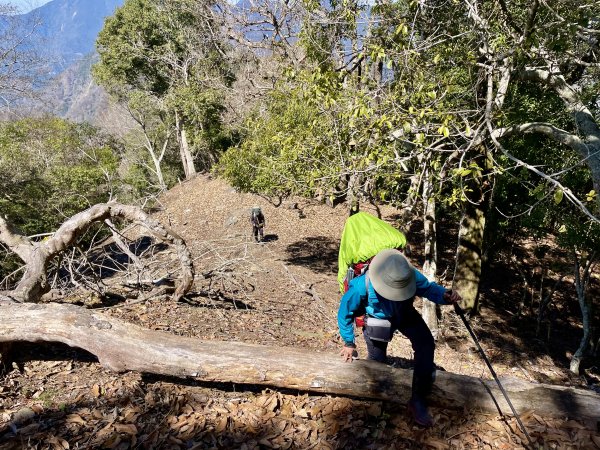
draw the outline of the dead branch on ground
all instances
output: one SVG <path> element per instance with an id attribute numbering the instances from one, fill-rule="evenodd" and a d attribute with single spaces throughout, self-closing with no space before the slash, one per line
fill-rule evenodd
<path id="1" fill-rule="evenodd" d="M 108 220 L 121 220 L 134 222 L 143 226 L 156 238 L 162 242 L 169 244 L 175 248 L 180 267 L 181 275 L 174 292 L 174 299 L 178 300 L 190 290 L 194 277 L 194 270 L 191 255 L 183 239 L 173 231 L 169 229 L 137 207 L 113 203 L 96 205 L 82 212 L 75 215 L 63 223 L 56 232 L 46 239 L 38 242 L 30 239 L 14 228 L 4 218 L 0 216 L 0 239 L 5 245 L 26 263 L 25 272 L 15 288 L 10 293 L 11 297 L 23 302 L 38 302 L 51 288 L 51 284 L 48 279 L 48 269 L 52 262 L 57 256 L 64 255 L 71 248 L 75 249 L 78 239 L 96 223 L 102 223 Z M 74 283 L 78 284 L 78 274 L 81 268 L 71 266 L 70 273 Z M 75 260 L 70 258 L 71 263 Z"/>

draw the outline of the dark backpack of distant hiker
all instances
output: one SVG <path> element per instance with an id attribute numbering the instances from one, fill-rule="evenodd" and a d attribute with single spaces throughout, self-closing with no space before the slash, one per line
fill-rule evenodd
<path id="1" fill-rule="evenodd" d="M 251 213 L 251 222 L 253 226 L 260 227 L 264 226 L 265 221 L 264 216 L 262 212 L 260 207 L 253 207 Z"/>
<path id="2" fill-rule="evenodd" d="M 351 280 L 366 273 L 371 259 L 381 250 L 393 248 L 401 250 L 406 246 L 406 238 L 403 233 L 396 229 L 386 222 L 365 212 L 358 212 L 347 219 L 343 229 L 338 258 L 338 279 L 341 293 L 347 292 Z M 364 326 L 363 312 L 355 317 L 355 324 L 360 327 Z M 368 273 L 365 279 L 365 285 L 368 290 Z"/>
<path id="3" fill-rule="evenodd" d="M 250 223 L 252 223 L 253 231 L 254 238 L 256 242 L 264 242 L 264 230 L 263 230 L 265 223 L 265 219 L 260 207 L 256 206 L 251 209 Z"/>

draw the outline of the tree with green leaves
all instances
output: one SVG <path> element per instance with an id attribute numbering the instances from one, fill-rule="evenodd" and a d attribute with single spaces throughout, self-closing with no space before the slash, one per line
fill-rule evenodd
<path id="1" fill-rule="evenodd" d="M 485 69 L 482 85 L 482 100 L 477 117 L 479 134 L 492 143 L 499 154 L 504 155 L 514 163 L 531 171 L 548 182 L 554 189 L 562 191 L 565 199 L 571 202 L 593 220 L 599 220 L 580 197 L 576 195 L 555 176 L 531 165 L 527 160 L 514 157 L 503 142 L 515 135 L 533 134 L 549 138 L 579 156 L 579 163 L 588 167 L 593 179 L 593 197 L 600 187 L 600 128 L 597 121 L 600 50 L 597 37 L 600 32 L 598 21 L 600 10 L 597 2 L 589 1 L 580 2 L 566 1 L 555 4 L 539 0 L 529 3 L 519 2 L 508 5 L 504 2 L 489 4 L 477 1 L 463 0 L 462 4 L 473 28 L 474 47 L 478 52 L 476 64 Z M 553 110 L 533 109 L 528 116 L 514 114 L 521 106 L 522 95 L 528 87 L 537 89 L 538 95 L 556 99 Z M 561 124 L 557 120 L 567 115 L 570 121 Z"/>
<path id="2" fill-rule="evenodd" d="M 553 189 L 553 184 L 522 167 L 512 164 L 512 159 L 502 155 L 497 160 L 506 167 L 497 177 L 493 200 L 495 213 L 490 215 L 490 223 L 494 231 L 487 245 L 498 249 L 502 248 L 502 243 L 509 241 L 508 236 L 533 237 L 535 242 L 549 240 L 556 243 L 562 251 L 561 261 L 552 261 L 553 265 L 561 264 L 561 273 L 557 282 L 570 274 L 573 278 L 573 292 L 566 297 L 576 301 L 581 313 L 583 331 L 578 348 L 573 352 L 570 367 L 573 372 L 579 373 L 582 361 L 598 352 L 598 330 L 594 323 L 594 316 L 597 305 L 593 296 L 589 295 L 589 289 L 593 279 L 592 275 L 600 253 L 600 225 L 566 200 L 562 190 Z M 572 195 L 579 197 L 593 210 L 596 200 L 590 193 L 594 184 L 589 168 L 581 164 L 578 155 L 547 137 L 538 137 L 531 135 L 515 135 L 504 142 L 514 158 L 525 159 L 533 166 L 555 175 L 556 179 L 571 190 Z M 521 93 L 523 100 L 530 99 L 521 103 L 521 111 L 535 109 L 539 113 L 556 108 L 555 99 L 539 97 L 533 88 Z M 551 298 L 547 297 L 544 301 L 540 298 L 538 324 L 548 308 Z M 561 117 L 555 117 L 558 123 L 568 123 L 569 118 L 566 114 Z"/>
<path id="3" fill-rule="evenodd" d="M 93 71 L 96 81 L 121 103 L 126 105 L 141 131 L 145 147 L 152 160 L 159 187 L 166 188 L 161 166 L 165 153 L 177 146 L 185 177 L 190 178 L 196 174 L 196 162 L 200 161 L 203 170 L 209 168 L 222 148 L 224 140 L 224 132 L 221 125 L 224 91 L 234 80 L 228 66 L 225 41 L 219 34 L 219 23 L 211 1 L 178 0 L 169 2 L 154 0 L 128 0 L 107 21 L 97 40 L 97 46 L 100 58 Z"/>
<path id="4" fill-rule="evenodd" d="M 0 123 L 0 189 L 2 193 L 0 208 L 5 216 L 25 232 L 32 234 L 40 233 L 58 226 L 63 219 L 95 203 L 126 195 L 122 176 L 119 172 L 122 148 L 120 143 L 88 124 L 75 124 L 55 117 L 22 119 L 18 121 Z"/>
<path id="5" fill-rule="evenodd" d="M 460 210 L 459 243 L 456 256 L 455 288 L 461 292 L 468 308 L 476 307 L 486 239 L 496 232 L 488 229 L 489 207 L 502 185 L 497 177 L 509 174 L 525 185 L 513 199 L 524 211 L 531 206 L 528 191 L 539 185 L 543 195 L 567 200 L 590 220 L 597 221 L 598 146 L 598 76 L 597 5 L 586 1 L 580 18 L 577 11 L 582 8 L 569 1 L 556 7 L 545 2 L 504 4 L 465 0 L 456 2 L 434 1 L 417 2 L 383 1 L 371 7 L 365 2 L 334 2 L 328 9 L 315 2 L 303 2 L 306 16 L 316 19 L 302 24 L 299 41 L 307 55 L 303 66 L 290 68 L 287 79 L 280 82 L 263 109 L 249 120 L 247 138 L 223 160 L 224 174 L 241 188 L 278 195 L 297 194 L 351 199 L 360 195 L 404 207 L 435 200 L 449 212 Z M 591 184 L 583 191 L 563 175 L 582 166 L 589 170 Z M 537 156 L 549 154 L 573 164 L 551 171 Z M 518 147 L 517 139 L 536 135 L 528 149 Z M 578 175 L 588 181 L 585 170 Z"/>
<path id="6" fill-rule="evenodd" d="M 306 2 L 305 16 L 315 19 L 303 23 L 299 42 L 305 49 L 307 60 L 301 69 L 289 68 L 287 80 L 282 81 L 267 102 L 267 110 L 248 121 L 248 135 L 238 148 L 230 150 L 222 160 L 225 175 L 242 189 L 281 195 L 296 194 L 324 197 L 332 202 L 345 198 L 351 208 L 361 201 L 387 202 L 402 208 L 409 217 L 422 210 L 428 219 L 434 219 L 436 197 L 444 199 L 449 209 L 460 203 L 461 192 L 445 186 L 442 198 L 442 185 L 453 179 L 460 179 L 461 175 L 451 169 L 452 160 L 459 162 L 457 150 L 469 137 L 463 116 L 469 114 L 469 100 L 466 96 L 470 79 L 465 70 L 453 68 L 454 60 L 444 65 L 441 55 L 452 50 L 452 41 L 414 18 L 419 12 L 413 5 L 403 2 L 383 2 L 372 8 L 365 2 L 336 2 L 332 8 L 324 8 L 315 2 Z M 433 232 L 428 238 L 431 255 L 431 278 L 435 277 L 435 236 Z M 435 230 L 435 219 L 427 229 Z"/>
<path id="7" fill-rule="evenodd" d="M 137 194 L 131 191 L 127 169 L 122 163 L 122 144 L 89 125 L 72 123 L 58 118 L 47 117 L 24 119 L 17 121 L 0 123 L 0 214 L 29 237 L 43 234 L 60 225 L 64 219 L 96 203 L 118 198 L 124 201 L 133 201 Z M 0 279 L 17 267 L 11 258 L 0 261 Z"/>
<path id="8" fill-rule="evenodd" d="M 598 45 L 598 4 L 592 1 L 551 3 L 543 1 L 508 3 L 502 2 L 492 3 L 464 0 L 461 4 L 471 26 L 471 48 L 476 57 L 471 63 L 472 69 L 478 68 L 480 75 L 479 88 L 471 90 L 480 100 L 471 127 L 476 130 L 470 145 L 475 149 L 479 144 L 487 149 L 489 159 L 493 159 L 496 172 L 508 171 L 522 181 L 521 189 L 514 198 L 521 212 L 536 215 L 545 210 L 540 201 L 548 196 L 572 203 L 571 211 L 557 218 L 564 225 L 570 215 L 577 215 L 579 221 L 597 222 L 600 217 L 598 190 L 600 178 L 600 129 L 598 125 L 598 91 L 600 60 L 600 49 Z M 464 289 L 465 271 L 473 273 L 470 267 L 478 267 L 468 262 L 478 259 L 472 248 L 482 251 L 483 247 L 474 246 L 469 233 L 461 233 L 461 243 L 465 243 L 463 252 L 458 251 L 456 276 L 459 289 Z M 482 237 L 487 214 L 463 216 L 475 224 L 483 224 L 477 236 Z M 478 211 L 485 202 L 473 201 L 467 210 Z M 542 198 L 531 203 L 527 190 Z M 553 159 L 571 162 L 567 165 L 552 164 Z M 527 149 L 518 144 L 529 135 Z M 491 178 L 488 184 L 490 193 L 496 178 Z M 440 12 L 432 6 L 431 15 L 435 16 Z M 493 236 L 498 231 L 490 230 L 486 236 Z M 476 283 L 469 283 L 473 292 Z M 516 166 L 524 171 L 510 170 Z M 575 172 L 579 177 L 568 176 Z"/>

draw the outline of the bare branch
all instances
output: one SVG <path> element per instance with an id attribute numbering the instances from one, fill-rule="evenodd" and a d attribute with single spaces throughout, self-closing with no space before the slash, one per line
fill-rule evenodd
<path id="1" fill-rule="evenodd" d="M 553 8 L 549 5 L 547 1 L 541 0 L 544 5 L 558 20 L 562 24 L 566 26 L 574 26 L 581 32 L 589 34 L 600 34 L 600 30 L 584 27 L 579 24 L 575 22 L 570 23 L 563 17 Z"/>
<path id="2" fill-rule="evenodd" d="M 23 235 L 17 230 L 0 214 L 0 241 L 7 245 L 11 250 L 25 262 L 30 258 L 31 254 L 34 249 L 33 244 L 27 237 Z"/>
<path id="3" fill-rule="evenodd" d="M 3 227 L 1 235 L 11 250 L 20 252 L 19 256 L 25 257 L 26 267 L 25 273 L 14 291 L 14 296 L 24 301 L 36 302 L 50 289 L 46 273 L 48 265 L 53 258 L 67 250 L 76 243 L 77 239 L 95 223 L 115 218 L 127 220 L 142 224 L 157 238 L 174 246 L 179 259 L 182 276 L 175 291 L 174 299 L 177 300 L 190 290 L 194 277 L 193 262 L 189 251 L 183 239 L 173 231 L 164 226 L 137 207 L 113 203 L 96 205 L 70 218 L 48 239 L 39 243 L 30 243 L 28 248 L 22 236 L 10 232 L 7 223 L 2 219 L 0 223 Z"/>
<path id="4" fill-rule="evenodd" d="M 562 190 L 565 197 L 588 217 L 595 222 L 600 223 L 600 218 L 593 215 L 581 201 L 575 195 L 569 188 L 565 186 L 556 179 L 539 170 L 538 168 L 521 160 L 508 152 L 500 143 L 494 135 L 494 131 L 491 123 L 488 119 L 488 131 L 493 142 L 498 149 L 510 159 L 520 166 L 524 167 L 544 179 L 557 188 Z"/>
<path id="5" fill-rule="evenodd" d="M 493 136 L 499 139 L 517 134 L 523 134 L 538 133 L 544 135 L 570 147 L 581 155 L 584 160 L 598 153 L 598 150 L 594 151 L 587 143 L 577 136 L 559 128 L 549 123 L 539 122 L 531 122 L 512 126 L 505 128 L 500 128 L 493 131 Z"/>

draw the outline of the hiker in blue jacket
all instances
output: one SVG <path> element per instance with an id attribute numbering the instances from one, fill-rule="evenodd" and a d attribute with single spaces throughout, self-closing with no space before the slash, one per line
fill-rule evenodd
<path id="1" fill-rule="evenodd" d="M 448 290 L 434 282 L 428 281 L 426 277 L 412 266 L 401 252 L 390 249 L 379 252 L 373 259 L 366 273 L 350 281 L 349 289 L 342 297 L 338 313 L 338 321 L 339 331 L 344 344 L 340 354 L 349 363 L 356 354 L 353 323 L 355 317 L 365 314 L 365 324 L 363 332 L 367 347 L 367 359 L 385 363 L 388 343 L 391 341 L 394 331 L 398 330 L 410 340 L 414 353 L 414 366 L 411 398 L 409 402 L 409 409 L 415 420 L 420 426 L 431 427 L 434 423 L 428 410 L 426 401 L 431 390 L 435 374 L 434 354 L 435 346 L 433 336 L 421 316 L 413 306 L 414 297 L 419 296 L 441 305 L 448 305 L 461 301 L 461 296 L 456 292 Z"/>

